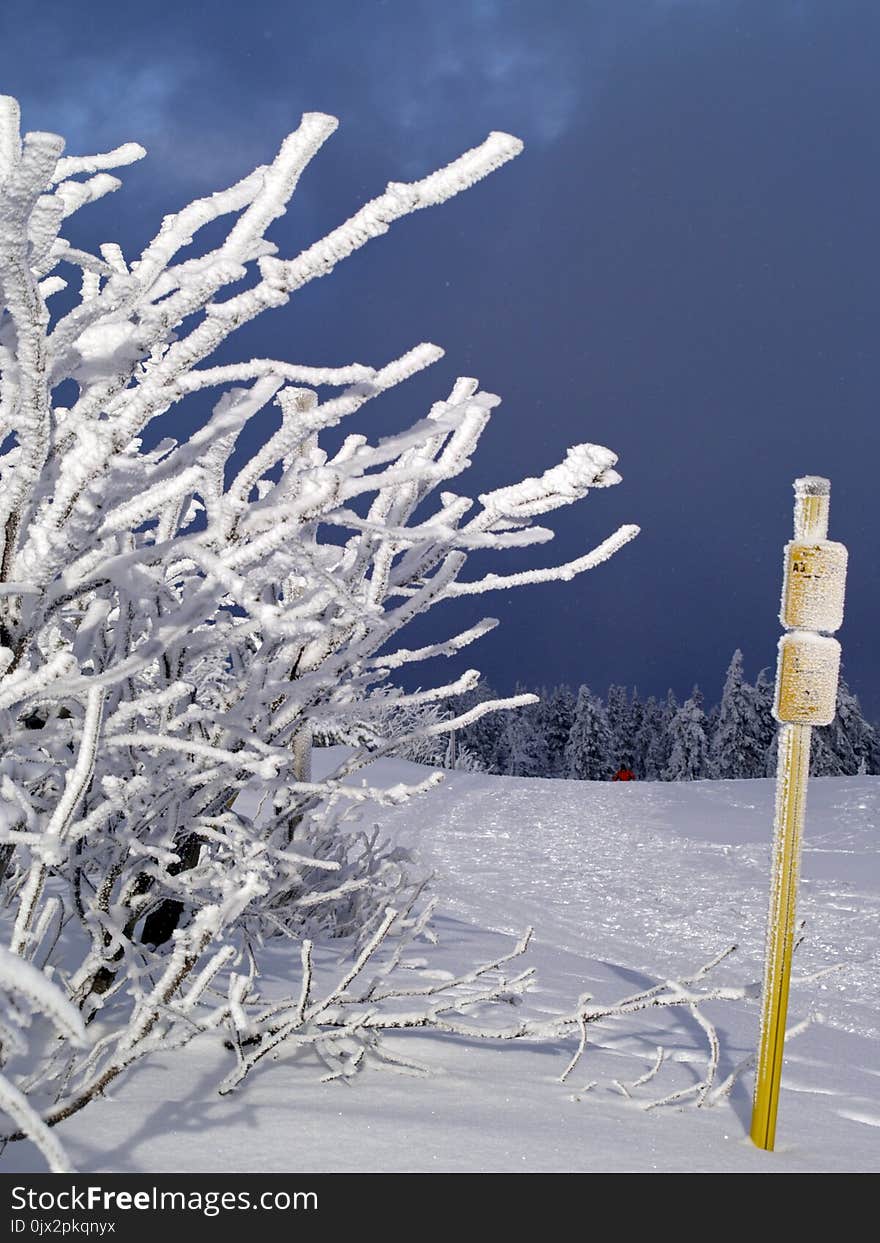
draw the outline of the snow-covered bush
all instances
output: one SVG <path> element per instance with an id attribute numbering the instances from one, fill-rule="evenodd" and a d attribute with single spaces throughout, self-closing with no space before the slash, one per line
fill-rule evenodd
<path id="1" fill-rule="evenodd" d="M 456 195 L 520 152 L 519 141 L 500 132 L 420 182 L 395 184 L 294 259 L 279 259 L 264 232 L 284 211 L 304 168 L 337 125 L 332 117 L 307 113 L 268 166 L 164 219 L 158 233 L 136 259 L 110 241 L 89 254 L 60 233 L 72 213 L 120 186 L 108 171 L 145 155 L 135 143 L 98 156 L 68 156 L 54 133 L 19 134 L 17 104 L 5 97 L 0 102 L 0 834 L 10 954 L 50 976 L 98 1036 L 85 1054 L 69 1040 L 48 1044 L 39 1065 L 27 1065 L 29 1100 L 50 1125 L 79 1109 L 143 1054 L 184 1044 L 200 1031 L 224 1028 L 253 1046 L 281 1030 L 257 1021 L 260 940 L 278 930 L 303 941 L 301 998 L 310 997 L 309 937 L 331 933 L 355 938 L 355 975 L 392 933 L 417 920 L 396 853 L 345 830 L 352 809 L 409 799 L 440 779 L 380 791 L 348 779 L 377 755 L 375 741 L 362 739 L 328 778 L 311 781 L 310 738 L 349 731 L 386 700 L 397 672 L 416 661 L 457 653 L 497 624 L 491 618 L 419 649 L 399 645 L 397 637 L 412 619 L 445 600 L 577 575 L 604 560 L 637 532 L 624 526 L 593 551 L 563 566 L 467 579 L 463 573 L 470 550 L 519 548 L 552 538 L 533 519 L 619 481 L 612 451 L 582 443 L 543 475 L 470 499 L 447 488 L 465 468 L 498 400 L 464 378 L 415 425 L 376 443 L 352 433 L 331 454 L 320 436 L 442 355 L 427 343 L 380 367 L 319 368 L 262 358 L 218 366 L 207 361 L 237 328 L 288 299 L 402 216 Z M 188 439 L 155 439 L 155 422 L 199 392 L 217 392 L 213 411 Z M 394 698 L 398 709 L 444 702 L 476 685 L 475 671 L 448 685 Z M 424 724 L 389 745 L 445 733 L 523 696 Z M 225 216 L 232 222 L 222 241 L 198 251 L 199 232 Z M 236 801 L 245 787 L 260 790 L 261 814 L 251 820 Z M 23 1083 L 17 1047 L 4 1039 L 7 1081 Z M 259 447 L 248 456 L 239 434 L 256 421 Z M 312 1012 L 301 1002 L 300 1029 Z"/>

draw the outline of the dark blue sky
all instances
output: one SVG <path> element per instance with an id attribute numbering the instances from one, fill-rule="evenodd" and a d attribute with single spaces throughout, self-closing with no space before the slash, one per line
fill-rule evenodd
<path id="1" fill-rule="evenodd" d="M 240 336 L 235 355 L 269 354 L 309 363 L 383 362 L 423 339 L 445 346 L 447 359 L 370 413 L 363 430 L 381 432 L 421 413 L 460 374 L 474 375 L 505 400 L 459 488 L 474 493 L 553 464 L 571 443 L 590 439 L 615 449 L 624 481 L 558 518 L 559 539 L 530 556 L 567 560 L 628 520 L 644 529 L 613 561 L 570 584 L 537 587 L 480 599 L 504 624 L 467 655 L 503 691 L 515 682 L 636 683 L 641 693 L 686 692 L 695 680 L 715 699 L 733 648 L 743 647 L 748 674 L 775 662 L 782 545 L 790 536 L 793 478 L 811 472 L 832 479 L 831 534 L 851 549 L 847 613 L 841 637 L 846 674 L 871 715 L 880 716 L 877 488 L 880 308 L 880 5 L 870 0 L 333 0 L 131 4 L 5 0 L 0 11 L 0 89 L 21 99 L 26 128 L 63 132 L 70 152 L 99 150 L 133 138 L 149 147 L 149 160 L 124 172 L 124 190 L 80 214 L 72 241 L 119 240 L 128 254 L 153 234 L 161 215 L 265 162 L 305 109 L 333 112 L 342 125 L 306 174 L 290 213 L 272 235 L 287 256 L 332 227 L 391 180 L 421 176 L 499 128 L 526 142 L 521 158 L 457 200 L 406 221 Z M 439 638 L 453 623 L 433 613 L 430 628 Z M 420 676 L 424 682 L 456 670 L 447 663 Z"/>

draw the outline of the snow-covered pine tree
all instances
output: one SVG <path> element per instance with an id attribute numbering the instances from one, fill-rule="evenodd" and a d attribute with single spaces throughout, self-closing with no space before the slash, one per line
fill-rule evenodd
<path id="1" fill-rule="evenodd" d="M 855 737 L 858 733 L 860 712 L 858 701 L 840 676 L 834 712 L 834 719 L 830 725 L 821 726 L 813 731 L 815 754 L 810 753 L 810 761 L 816 760 L 809 768 L 814 777 L 836 776 L 850 777 L 859 772 L 859 758 L 856 758 Z M 826 747 L 829 756 L 823 755 Z"/>
<path id="2" fill-rule="evenodd" d="M 605 702 L 605 709 L 612 741 L 610 752 L 612 770 L 616 771 L 623 763 L 632 764 L 632 739 L 630 735 L 630 707 L 627 689 L 624 685 L 613 684 L 609 686 Z"/>
<path id="3" fill-rule="evenodd" d="M 633 687 L 629 705 L 627 729 L 626 733 L 627 745 L 625 749 L 624 761 L 635 771 L 637 766 L 638 746 L 637 740 L 641 729 L 644 706 L 639 696 L 637 687 Z"/>
<path id="4" fill-rule="evenodd" d="M 548 762 L 546 777 L 567 777 L 566 747 L 574 721 L 576 702 L 570 687 L 564 683 L 555 687 L 541 706 L 541 714 L 543 718 L 543 731 L 546 742 Z"/>
<path id="5" fill-rule="evenodd" d="M 758 749 L 763 753 L 763 764 L 758 776 L 774 777 L 776 775 L 778 748 L 778 724 L 772 714 L 775 690 L 774 673 L 770 667 L 765 667 L 760 670 L 753 687 L 756 705 L 756 723 L 758 730 Z"/>
<path id="6" fill-rule="evenodd" d="M 867 760 L 866 770 L 868 775 L 880 775 L 880 722 L 869 723 L 873 734 L 873 742 Z"/>
<path id="7" fill-rule="evenodd" d="M 507 748 L 507 736 L 505 730 L 505 720 L 503 716 L 498 718 L 498 729 L 495 737 L 495 741 L 487 771 L 493 774 L 500 775 L 507 775 L 510 758 Z"/>
<path id="8" fill-rule="evenodd" d="M 706 719 L 703 709 L 703 696 L 698 686 L 694 686 L 691 695 L 674 716 L 669 727 L 670 749 L 669 760 L 663 774 L 664 780 L 696 780 L 706 776 L 708 747 L 705 730 Z"/>
<path id="9" fill-rule="evenodd" d="M 865 775 L 871 772 L 871 764 L 879 746 L 875 728 L 865 717 L 858 696 L 854 694 L 845 679 L 841 677 L 838 685 L 836 718 L 846 734 L 853 753 L 854 775 L 859 774 Z"/>
<path id="10" fill-rule="evenodd" d="M 311 1002 L 311 933 L 350 935 L 361 945 L 356 972 L 410 916 L 398 857 L 341 827 L 354 808 L 408 799 L 436 781 L 384 791 L 346 781 L 377 754 L 370 744 L 359 745 L 324 780 L 310 779 L 309 738 L 343 730 L 413 662 L 457 653 L 496 625 L 492 618 L 415 649 L 397 639 L 411 620 L 443 601 L 574 576 L 602 562 L 637 532 L 624 526 L 594 550 L 564 565 L 466 579 L 468 553 L 544 543 L 552 534 L 533 520 L 619 480 L 612 451 L 584 443 L 543 474 L 471 499 L 448 489 L 467 466 L 498 399 L 464 378 L 415 425 L 375 443 L 356 431 L 330 453 L 320 438 L 386 391 L 440 358 L 441 350 L 424 344 L 381 366 L 318 367 L 261 357 L 213 366 L 210 357 L 237 329 L 288 300 L 402 217 L 466 189 L 519 153 L 519 140 L 498 132 L 439 171 L 411 184 L 392 183 L 347 221 L 291 259 L 279 258 L 265 231 L 284 211 L 308 162 L 336 128 L 335 118 L 309 112 L 267 166 L 167 217 L 139 257 L 108 241 L 92 254 L 66 237 L 72 213 L 120 187 L 109 172 L 146 154 L 134 143 L 98 156 L 65 156 L 60 136 L 19 132 L 18 104 L 0 98 L 0 817 L 10 953 L 47 971 L 86 1018 L 101 1011 L 102 1039 L 87 1053 L 62 1040 L 27 1070 L 27 1091 L 50 1101 L 41 1123 L 53 1124 L 85 1105 L 152 1048 L 178 1048 L 206 1028 L 225 1029 L 236 1048 L 250 1042 L 237 1077 L 290 1035 L 303 1047 L 323 1040 L 324 1056 L 344 1069 L 351 1060 Z M 281 1009 L 262 1006 L 255 946 L 281 929 L 302 942 L 299 990 Z M 156 439 L 157 420 L 201 394 L 214 392 L 213 411 L 187 440 Z M 443 702 L 475 687 L 472 670 L 448 685 L 397 697 L 398 706 Z M 426 727 L 441 734 L 466 725 L 491 708 L 486 704 Z M 261 819 L 253 821 L 238 796 L 255 782 L 263 793 Z M 10 1049 L 5 1077 L 20 1093 L 25 1073 Z M 250 457 L 239 435 L 248 424 L 258 429 Z"/>
<path id="11" fill-rule="evenodd" d="M 640 720 L 635 736 L 634 757 L 634 768 L 637 778 L 644 780 L 660 780 L 660 770 L 656 766 L 656 740 L 663 727 L 663 716 L 661 706 L 653 694 L 641 705 Z"/>
<path id="12" fill-rule="evenodd" d="M 570 778 L 582 780 L 608 780 L 614 771 L 613 740 L 603 702 L 583 684 L 579 689 L 576 703 L 574 720 L 566 748 L 567 773 Z"/>
<path id="13" fill-rule="evenodd" d="M 491 711 L 477 717 L 471 723 L 458 731 L 459 744 L 466 748 L 473 756 L 480 769 L 487 772 L 496 772 L 494 766 L 498 752 L 499 739 L 504 725 L 504 713 L 500 711 Z M 488 683 L 481 679 L 476 687 L 456 699 L 460 711 L 467 713 L 483 704 L 498 702 L 499 696 Z"/>
<path id="14" fill-rule="evenodd" d="M 818 728 L 813 731 L 814 742 L 811 751 L 811 774 L 816 776 L 831 775 L 842 775 L 849 776 L 869 772 L 872 759 L 876 751 L 877 741 L 873 726 L 864 718 L 858 699 L 851 690 L 845 679 L 842 675 L 838 683 L 835 718 L 830 725 Z"/>
<path id="15" fill-rule="evenodd" d="M 811 738 L 810 761 L 810 766 L 809 770 L 812 777 L 840 776 L 844 775 L 844 764 L 840 757 L 833 747 L 830 735 L 826 732 L 828 727 L 818 727 L 813 729 Z"/>
<path id="16" fill-rule="evenodd" d="M 716 778 L 740 778 L 763 777 L 766 763 L 766 746 L 764 724 L 758 718 L 762 706 L 756 691 L 744 680 L 742 651 L 738 648 L 734 653 L 727 671 L 722 695 L 714 728 L 709 723 L 707 728 L 711 730 L 706 775 Z"/>
<path id="17" fill-rule="evenodd" d="M 672 746 L 672 724 L 679 710 L 679 704 L 673 690 L 669 689 L 666 697 L 660 708 L 659 723 L 649 743 L 645 764 L 649 779 L 670 780 L 665 774 L 670 762 Z"/>
<path id="18" fill-rule="evenodd" d="M 499 754 L 503 756 L 506 774 L 519 777 L 546 777 L 548 763 L 547 743 L 543 731 L 543 722 L 539 711 L 541 704 L 540 699 L 517 710 L 504 713 L 499 750 Z M 515 691 L 516 698 L 525 698 L 525 689 L 518 685 Z"/>

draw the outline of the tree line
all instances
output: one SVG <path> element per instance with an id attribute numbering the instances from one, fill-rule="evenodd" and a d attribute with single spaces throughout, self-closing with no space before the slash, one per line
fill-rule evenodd
<path id="1" fill-rule="evenodd" d="M 575 691 L 565 684 L 540 692 L 540 701 L 513 712 L 488 714 L 458 733 L 458 743 L 470 766 L 498 774 L 533 777 L 608 780 L 622 768 L 630 769 L 637 779 L 659 781 L 775 776 L 777 724 L 771 713 L 775 681 L 770 670 L 762 668 L 753 684 L 744 678 L 742 651 L 736 650 L 729 665 L 720 702 L 708 709 L 698 685 L 681 704 L 671 689 L 662 700 L 650 695 L 645 701 L 622 685 L 611 685 L 604 699 L 583 684 Z M 841 676 L 834 723 L 813 730 L 810 771 L 815 777 L 880 773 L 880 731 L 865 718 L 856 696 Z M 489 687 L 483 684 L 471 693 L 475 703 L 496 697 Z"/>

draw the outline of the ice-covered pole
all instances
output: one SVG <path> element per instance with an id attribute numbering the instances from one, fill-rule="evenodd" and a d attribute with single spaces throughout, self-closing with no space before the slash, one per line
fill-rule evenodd
<path id="1" fill-rule="evenodd" d="M 834 718 L 841 645 L 828 635 L 842 624 L 847 554 L 845 546 L 827 540 L 830 493 L 830 481 L 812 475 L 795 480 L 794 539 L 786 546 L 780 620 L 787 633 L 780 639 L 773 715 L 780 721 L 772 876 L 767 929 L 761 1023 L 750 1136 L 758 1147 L 772 1151 L 774 1146 L 788 1003 L 791 964 L 795 935 L 797 890 L 806 804 L 812 726 L 829 724 Z"/>

